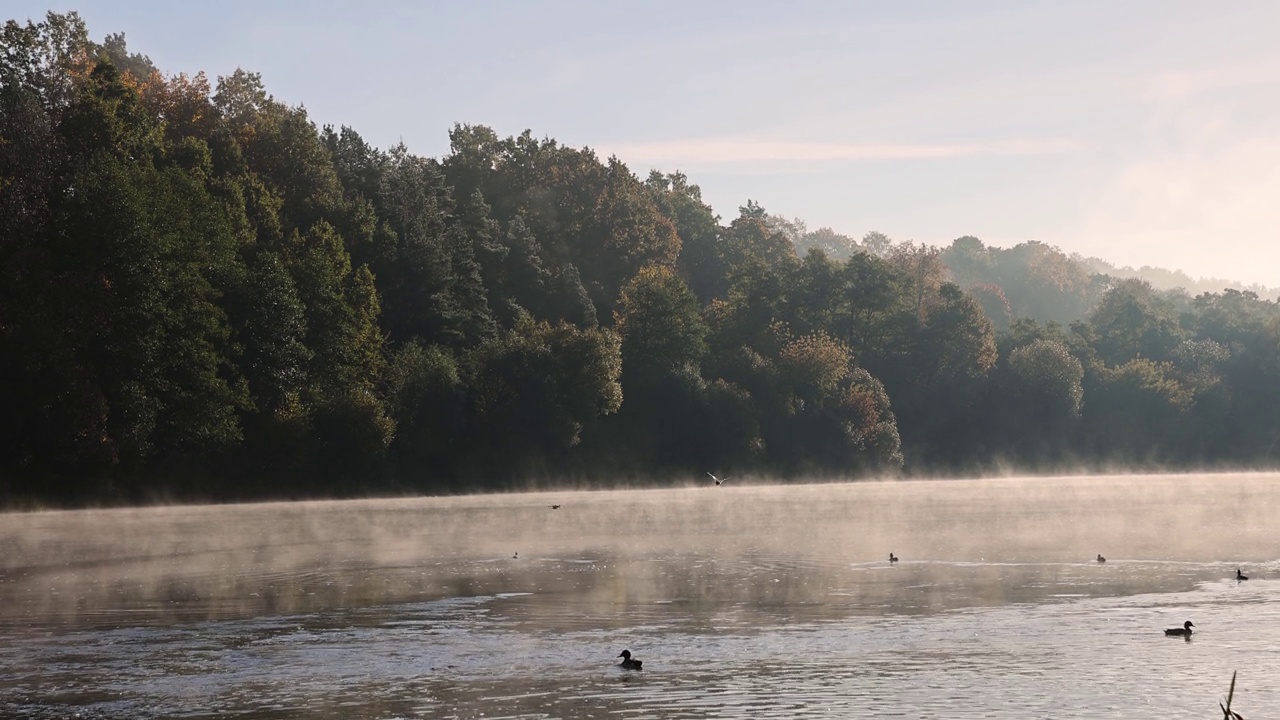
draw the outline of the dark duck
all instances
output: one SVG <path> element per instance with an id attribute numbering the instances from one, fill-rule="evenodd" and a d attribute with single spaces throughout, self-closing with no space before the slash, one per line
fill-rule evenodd
<path id="1" fill-rule="evenodd" d="M 899 560 L 898 556 L 897 558 L 892 552 L 889 555 L 889 562 L 892 564 L 897 563 Z"/>
<path id="2" fill-rule="evenodd" d="M 1101 564 L 1106 562 L 1106 558 L 1102 555 L 1098 553 L 1096 560 L 1096 562 Z"/>
<path id="3" fill-rule="evenodd" d="M 1183 627 L 1179 628 L 1171 628 L 1164 631 L 1166 636 L 1174 636 L 1189 637 L 1193 634 L 1191 629 L 1195 625 L 1190 621 L 1186 621 Z"/>
<path id="4" fill-rule="evenodd" d="M 617 666 L 625 670 L 642 670 L 642 661 L 637 659 L 633 659 L 629 650 L 625 649 L 617 656 L 623 658 L 622 662 Z"/>
<path id="5" fill-rule="evenodd" d="M 1248 576 L 1244 575 L 1239 568 L 1237 568 L 1236 577 L 1237 581 L 1244 581 L 1249 579 Z"/>

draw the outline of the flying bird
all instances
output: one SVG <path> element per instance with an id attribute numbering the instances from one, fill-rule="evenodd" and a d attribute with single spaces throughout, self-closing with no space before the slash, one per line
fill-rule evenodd
<path id="1" fill-rule="evenodd" d="M 561 504 L 553 504 L 549 507 L 554 510 L 557 509 L 561 508 Z"/>
<path id="2" fill-rule="evenodd" d="M 1237 581 L 1241 581 L 1248 580 L 1248 576 L 1242 574 L 1241 570 L 1238 567 L 1237 570 L 1236 577 Z"/>
<path id="3" fill-rule="evenodd" d="M 717 486 L 721 485 L 723 482 L 727 481 L 728 477 L 720 478 L 709 472 L 706 472 L 707 475 L 712 478 Z"/>

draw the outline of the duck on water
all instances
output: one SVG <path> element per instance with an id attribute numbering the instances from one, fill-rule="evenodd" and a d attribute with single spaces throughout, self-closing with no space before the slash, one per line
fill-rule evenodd
<path id="1" fill-rule="evenodd" d="M 1166 636 L 1180 636 L 1189 638 L 1192 634 L 1191 628 L 1196 626 L 1189 620 L 1184 623 L 1183 628 L 1171 628 L 1164 631 Z"/>
<path id="2" fill-rule="evenodd" d="M 633 659 L 629 650 L 625 649 L 617 656 L 623 658 L 622 662 L 617 666 L 625 670 L 642 670 L 642 661 L 637 659 Z"/>

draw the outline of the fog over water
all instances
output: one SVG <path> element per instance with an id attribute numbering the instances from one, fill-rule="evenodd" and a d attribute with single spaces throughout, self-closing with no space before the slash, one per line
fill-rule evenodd
<path id="1" fill-rule="evenodd" d="M 1212 717 L 1235 669 L 1241 672 L 1235 707 L 1250 718 L 1280 701 L 1280 534 L 1272 528 L 1280 497 L 1280 474 L 964 480 L 775 486 L 728 483 L 675 489 L 535 493 L 437 498 L 0 514 L 0 635 L 8 649 L 0 661 L 0 716 L 83 717 L 762 717 Z M 613 668 L 623 647 L 646 662 L 641 674 Z M 1197 626 L 1191 643 L 1162 635 L 1190 618 Z M 1234 581 L 1237 566 L 1252 579 Z"/>

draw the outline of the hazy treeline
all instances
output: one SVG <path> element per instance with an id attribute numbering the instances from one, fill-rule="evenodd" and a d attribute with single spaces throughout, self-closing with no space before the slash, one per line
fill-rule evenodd
<path id="1" fill-rule="evenodd" d="M 1113 280 L 1126 279 L 1144 280 L 1157 290 L 1182 290 L 1194 295 L 1219 292 L 1228 289 L 1252 292 L 1266 299 L 1280 298 L 1280 288 L 1209 277 L 1193 278 L 1184 272 L 1149 266 L 1137 268 L 1119 267 L 1099 258 L 1084 256 L 1074 253 L 1067 257 L 1056 248 L 1031 241 L 1009 249 L 985 248 L 988 257 L 978 262 L 990 271 L 1001 265 L 1024 271 L 1030 262 L 1038 262 L 1037 258 L 1048 258 L 1051 265 L 1075 265 L 1071 272 L 1104 276 L 1098 287 L 1105 289 Z M 803 256 L 809 249 L 820 249 L 832 259 L 843 261 L 858 251 L 883 255 L 894 242 L 882 233 L 871 232 L 860 241 L 826 227 L 811 231 L 802 219 L 770 215 L 768 221 L 771 229 L 783 233 L 796 247 L 798 254 Z M 960 238 L 957 250 L 962 251 L 966 243 L 978 250 L 985 249 L 973 246 L 974 238 Z"/>
<path id="2" fill-rule="evenodd" d="M 966 236 L 945 249 L 895 242 L 876 232 L 858 242 L 773 217 L 751 200 L 725 223 L 681 173 L 636 176 L 621 161 L 524 134 L 503 139 L 483 126 L 454 126 L 450 153 L 438 159 L 371 147 L 352 128 L 316 128 L 303 109 L 273 100 L 256 74 L 165 76 L 115 35 L 93 43 L 76 14 L 50 14 L 42 23 L 6 23 L 0 43 L 0 471 L 5 495 L 69 499 L 155 496 L 224 498 L 470 489 L 541 480 L 692 477 L 706 470 L 781 476 L 979 471 L 1003 462 L 1040 470 L 1077 462 L 1185 465 L 1272 463 L 1280 428 L 1280 316 L 1274 303 L 1234 290 L 1194 297 L 1100 274 L 1050 246 L 1031 242 L 1003 251 Z"/>

